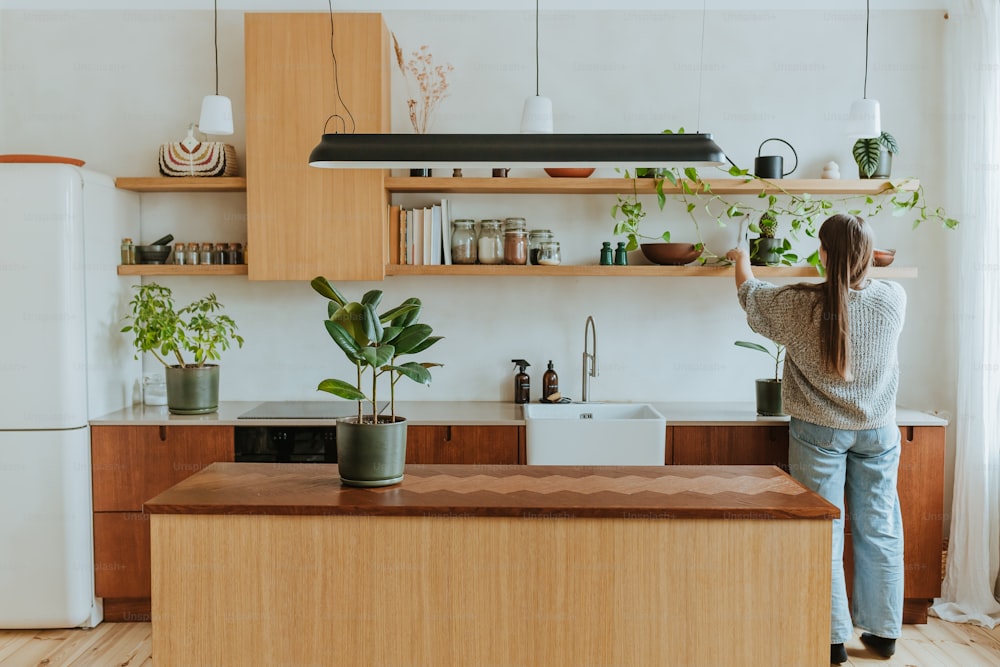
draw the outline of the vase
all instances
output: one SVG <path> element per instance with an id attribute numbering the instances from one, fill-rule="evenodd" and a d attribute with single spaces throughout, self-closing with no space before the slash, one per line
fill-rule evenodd
<path id="1" fill-rule="evenodd" d="M 341 483 L 346 486 L 367 487 L 388 486 L 402 481 L 406 455 L 406 443 L 407 425 L 404 417 L 378 416 L 378 423 L 358 423 L 356 416 L 337 420 L 336 429 L 337 461 Z"/>

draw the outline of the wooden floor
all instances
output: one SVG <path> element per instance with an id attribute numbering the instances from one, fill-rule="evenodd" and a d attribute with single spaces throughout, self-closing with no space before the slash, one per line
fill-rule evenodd
<path id="1" fill-rule="evenodd" d="M 105 623 L 92 630 L 62 630 L 24 631 L 0 630 L 0 667 L 152 667 L 150 632 L 150 623 Z M 1000 626 L 992 630 L 970 625 L 948 623 L 931 617 L 927 625 L 907 625 L 903 627 L 903 636 L 897 643 L 897 654 L 890 660 L 879 659 L 867 651 L 857 637 L 847 645 L 848 666 L 877 665 L 884 667 L 1000 667 Z"/>

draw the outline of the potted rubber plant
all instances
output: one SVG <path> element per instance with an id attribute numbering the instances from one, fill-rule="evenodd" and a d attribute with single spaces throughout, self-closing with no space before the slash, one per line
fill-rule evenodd
<path id="1" fill-rule="evenodd" d="M 891 174 L 892 156 L 899 152 L 897 141 L 889 132 L 882 131 L 878 137 L 858 139 L 853 146 L 852 153 L 858 166 L 859 178 L 863 179 L 876 178 L 889 178 Z"/>
<path id="2" fill-rule="evenodd" d="M 736 341 L 734 345 L 758 351 L 773 357 L 775 364 L 774 378 L 760 378 L 756 380 L 756 404 L 757 414 L 763 416 L 783 416 L 783 408 L 781 391 L 782 387 L 780 375 L 781 371 L 781 365 L 784 360 L 784 346 L 777 343 L 772 343 L 775 348 L 773 352 L 762 344 L 746 341 Z"/>
<path id="3" fill-rule="evenodd" d="M 408 298 L 400 305 L 378 314 L 383 294 L 379 289 L 366 292 L 359 301 L 350 301 L 324 277 L 316 277 L 311 282 L 312 289 L 328 300 L 325 326 L 329 335 L 356 370 L 356 377 L 349 381 L 333 378 L 323 379 L 316 389 L 359 403 L 357 416 L 337 420 L 336 427 L 337 460 L 341 482 L 346 485 L 368 487 L 387 486 L 402 481 L 406 454 L 406 419 L 395 413 L 395 385 L 402 377 L 428 386 L 432 380 L 429 369 L 442 364 L 416 361 L 401 362 L 401 357 L 421 353 L 440 340 L 441 336 L 433 336 L 431 326 L 419 322 L 422 305 L 418 298 Z M 388 378 L 389 414 L 381 414 L 378 406 L 379 386 Z M 365 405 L 371 408 L 366 414 Z"/>
<path id="4" fill-rule="evenodd" d="M 212 293 L 180 308 L 176 305 L 170 288 L 154 283 L 133 286 L 135 293 L 129 304 L 130 311 L 125 318 L 129 323 L 120 331 L 132 333 L 137 359 L 140 352 L 152 354 L 165 368 L 168 410 L 175 414 L 200 414 L 216 412 L 218 407 L 219 366 L 208 362 L 220 360 L 220 351 L 228 349 L 233 342 L 241 348 L 245 340 L 238 334 L 237 326 L 233 319 L 220 312 L 224 307 Z"/>

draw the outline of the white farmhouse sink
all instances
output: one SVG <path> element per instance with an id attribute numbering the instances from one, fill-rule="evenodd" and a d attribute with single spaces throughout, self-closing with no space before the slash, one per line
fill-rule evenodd
<path id="1" fill-rule="evenodd" d="M 665 465 L 665 417 L 648 404 L 600 403 L 565 404 L 528 404 L 524 406 L 526 429 L 526 464 L 531 465 Z"/>

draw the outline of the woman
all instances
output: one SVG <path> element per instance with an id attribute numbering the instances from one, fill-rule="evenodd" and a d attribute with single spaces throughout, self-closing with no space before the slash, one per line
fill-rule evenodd
<path id="1" fill-rule="evenodd" d="M 826 219 L 819 231 L 821 260 L 827 271 L 824 283 L 776 286 L 754 278 L 746 250 L 733 248 L 726 256 L 735 263 L 737 294 L 752 330 L 786 347 L 782 394 L 785 413 L 789 414 L 789 468 L 793 477 L 837 506 L 842 516 L 833 523 L 831 662 L 839 665 L 848 659 L 843 645 L 853 635 L 852 614 L 848 604 L 843 567 L 843 523 L 845 496 L 850 512 L 854 556 L 853 623 L 862 629 L 861 642 L 883 658 L 892 656 L 901 630 L 903 590 L 903 532 L 896 487 L 900 434 L 894 418 L 898 377 L 897 343 L 904 321 L 906 294 L 898 283 L 868 279 L 874 247 L 871 228 L 861 217 L 839 214 Z"/>

